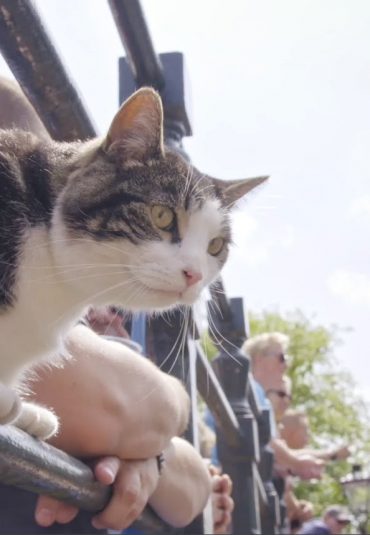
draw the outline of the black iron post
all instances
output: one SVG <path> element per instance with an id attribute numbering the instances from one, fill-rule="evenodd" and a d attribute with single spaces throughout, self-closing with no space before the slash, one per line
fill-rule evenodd
<path id="1" fill-rule="evenodd" d="M 209 320 L 211 337 L 220 349 L 220 355 L 214 362 L 215 369 L 231 405 L 238 419 L 241 430 L 244 434 L 244 441 L 235 449 L 225 446 L 225 436 L 220 433 L 220 456 L 223 467 L 233 473 L 237 479 L 235 494 L 236 509 L 233 518 L 234 528 L 233 533 L 242 533 L 245 529 L 260 533 L 275 533 L 278 522 L 277 496 L 272 481 L 273 453 L 265 449 L 270 439 L 269 410 L 261 409 L 255 396 L 253 385 L 249 380 L 249 360 L 239 350 L 246 337 L 242 298 L 227 299 L 221 281 L 210 292 L 217 306 L 209 306 Z M 250 505 L 249 509 L 244 506 L 247 501 Z M 227 464 L 224 466 L 223 456 Z"/>
<path id="2" fill-rule="evenodd" d="M 89 138 L 96 135 L 95 129 L 76 90 L 73 85 L 41 20 L 36 10 L 30 0 L 0 0 L 0 50 L 29 100 L 36 110 L 52 138 L 66 141 Z"/>
<path id="3" fill-rule="evenodd" d="M 235 503 L 235 509 L 233 515 L 233 528 L 232 533 L 236 535 L 243 535 L 247 533 L 257 534 L 261 533 L 260 514 L 257 482 L 255 478 L 254 464 L 259 461 L 259 445 L 257 424 L 247 401 L 246 396 L 249 368 L 249 361 L 234 348 L 231 354 L 230 347 L 221 350 L 220 354 L 213 362 L 216 373 L 238 421 L 241 432 L 242 440 L 238 446 L 231 448 L 217 427 L 217 439 L 218 455 L 224 471 L 229 474 L 233 481 L 233 496 Z"/>

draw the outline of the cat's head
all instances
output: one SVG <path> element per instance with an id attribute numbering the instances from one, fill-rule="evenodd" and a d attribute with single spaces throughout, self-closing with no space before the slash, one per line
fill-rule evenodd
<path id="1" fill-rule="evenodd" d="M 58 265 L 86 267 L 86 275 L 80 275 L 79 285 L 96 295 L 98 302 L 116 303 L 133 310 L 163 309 L 178 304 L 191 304 L 197 299 L 202 289 L 217 277 L 227 258 L 231 237 L 229 212 L 236 201 L 264 181 L 267 177 L 229 181 L 218 180 L 201 173 L 174 151 L 163 145 L 163 116 L 161 100 L 155 91 L 145 88 L 138 91 L 124 103 L 113 120 L 107 136 L 99 145 L 87 143 L 60 197 L 54 224 L 57 230 L 55 243 L 63 243 L 58 252 Z"/>

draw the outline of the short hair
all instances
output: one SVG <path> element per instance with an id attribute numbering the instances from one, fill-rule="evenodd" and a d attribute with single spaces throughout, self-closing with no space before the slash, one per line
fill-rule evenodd
<path id="1" fill-rule="evenodd" d="M 291 427 L 295 427 L 299 424 L 297 423 L 305 418 L 308 422 L 308 417 L 307 413 L 303 410 L 295 409 L 291 409 L 287 410 L 282 418 L 281 423 L 286 426 Z"/>
<path id="2" fill-rule="evenodd" d="M 277 332 L 267 332 L 255 336 L 245 341 L 241 349 L 244 353 L 250 357 L 252 362 L 259 356 L 263 356 L 270 352 L 277 351 L 281 351 L 285 353 L 289 345 L 289 337 L 283 333 Z"/>

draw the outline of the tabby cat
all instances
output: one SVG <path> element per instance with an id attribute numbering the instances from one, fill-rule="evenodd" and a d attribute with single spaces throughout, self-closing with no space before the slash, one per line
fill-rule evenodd
<path id="1" fill-rule="evenodd" d="M 61 143 L 36 136 L 30 132 L 13 129 L 0 131 L 0 328 L 1 346 L 0 369 L 0 423 L 12 422 L 35 435 L 45 439 L 56 431 L 57 421 L 52 413 L 33 404 L 22 402 L 12 388 L 20 371 L 32 362 L 50 354 L 60 337 L 79 316 L 86 305 L 114 303 L 133 311 L 160 311 L 182 304 L 191 305 L 198 297 L 202 289 L 216 278 L 226 260 L 231 239 L 229 211 L 238 199 L 264 181 L 266 177 L 229 181 L 217 180 L 199 172 L 175 152 L 163 145 L 163 115 L 160 97 L 151 88 L 142 88 L 126 101 L 115 116 L 106 137 L 85 142 Z"/>

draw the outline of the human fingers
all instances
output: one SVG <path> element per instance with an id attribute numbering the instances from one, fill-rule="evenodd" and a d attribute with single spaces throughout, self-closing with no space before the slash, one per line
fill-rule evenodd
<path id="1" fill-rule="evenodd" d="M 218 493 L 222 491 L 222 481 L 221 476 L 216 474 L 212 476 L 212 491 Z"/>
<path id="2" fill-rule="evenodd" d="M 222 494 L 218 495 L 216 500 L 217 502 L 217 507 L 222 510 L 232 512 L 234 508 L 234 500 L 227 494 Z"/>
<path id="3" fill-rule="evenodd" d="M 338 449 L 335 454 L 335 458 L 339 460 L 343 460 L 347 458 L 351 453 L 351 452 L 348 446 L 343 446 L 339 448 Z"/>
<path id="4" fill-rule="evenodd" d="M 225 493 L 230 495 L 232 491 L 232 481 L 229 475 L 227 474 L 222 474 L 221 479 L 221 491 Z"/>
<path id="5" fill-rule="evenodd" d="M 214 465 L 212 464 L 211 463 L 208 467 L 209 471 L 211 475 L 211 476 L 220 475 L 220 469 Z"/>
<path id="6" fill-rule="evenodd" d="M 111 456 L 107 457 L 104 457 L 100 459 L 95 463 L 94 472 L 96 479 L 101 483 L 105 485 L 109 485 L 113 484 L 116 478 L 120 468 L 121 461 L 118 457 Z"/>
<path id="7" fill-rule="evenodd" d="M 63 524 L 70 522 L 74 519 L 78 512 L 78 508 L 60 501 L 48 496 L 39 496 L 35 510 L 35 519 L 38 524 L 43 527 L 49 527 L 56 522 Z"/>
<path id="8" fill-rule="evenodd" d="M 228 533 L 228 528 L 230 524 L 232 519 L 231 517 L 231 513 L 227 511 L 224 511 L 223 514 L 222 519 L 218 522 L 214 522 L 214 534 L 219 535 L 223 534 Z"/>
<path id="9" fill-rule="evenodd" d="M 145 461 L 121 461 L 121 466 L 113 486 L 113 495 L 107 507 L 100 513 L 93 518 L 93 526 L 98 529 L 109 529 L 122 530 L 129 526 L 140 515 L 144 508 L 158 481 L 158 471 L 155 459 L 149 459 Z"/>

